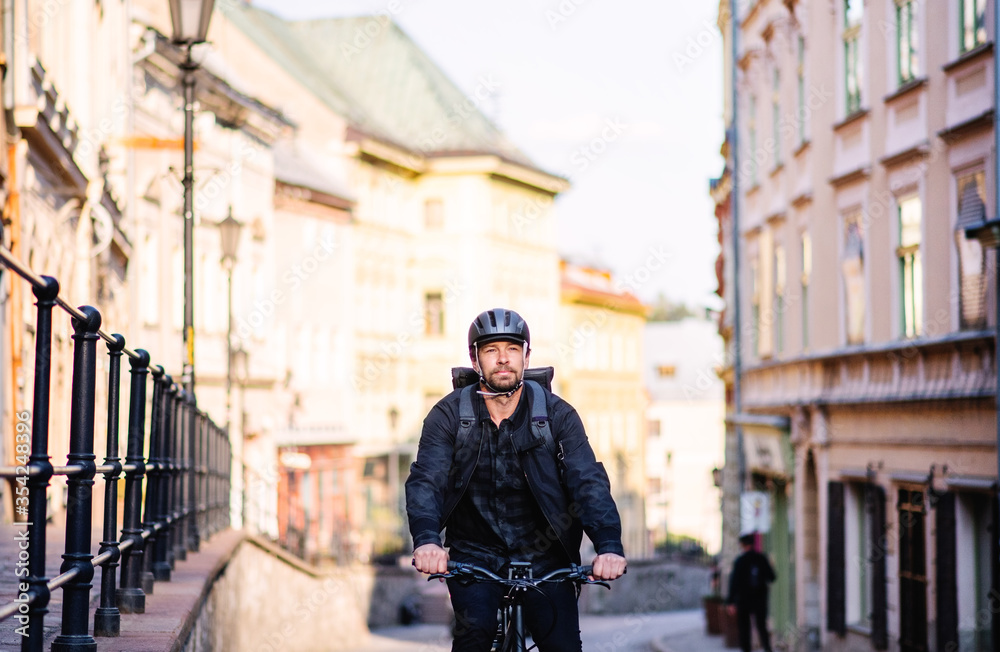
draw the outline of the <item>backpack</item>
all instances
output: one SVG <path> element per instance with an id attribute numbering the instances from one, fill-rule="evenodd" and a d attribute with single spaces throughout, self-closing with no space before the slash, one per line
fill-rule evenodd
<path id="1" fill-rule="evenodd" d="M 522 384 L 531 391 L 531 417 L 530 426 L 533 436 L 537 439 L 541 439 L 547 451 L 556 459 L 560 483 L 564 481 L 564 453 L 561 441 L 556 444 L 551 430 L 543 387 L 551 392 L 551 381 L 554 376 L 554 367 L 538 367 L 525 370 Z M 459 427 L 456 437 L 455 449 L 459 450 L 471 434 L 475 426 L 475 412 L 472 399 L 473 393 L 478 385 L 480 376 L 475 370 L 469 367 L 454 367 L 452 371 L 452 381 L 454 389 L 462 388 L 459 405 Z"/>

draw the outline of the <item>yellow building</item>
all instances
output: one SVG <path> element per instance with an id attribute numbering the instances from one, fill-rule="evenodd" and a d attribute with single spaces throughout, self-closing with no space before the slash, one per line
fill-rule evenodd
<path id="1" fill-rule="evenodd" d="M 597 457 L 604 463 L 611 480 L 612 491 L 621 515 L 626 556 L 633 558 L 645 557 L 651 553 L 645 522 L 646 471 L 645 466 L 645 411 L 648 400 L 643 384 L 642 365 L 643 330 L 646 322 L 646 307 L 638 298 L 615 285 L 610 272 L 562 261 L 562 270 L 558 336 L 554 345 L 556 354 L 554 390 L 575 407 L 580 414 Z"/>
<path id="2" fill-rule="evenodd" d="M 286 449 L 349 443 L 360 462 L 355 522 L 372 530 L 372 552 L 406 542 L 398 498 L 427 410 L 451 389 L 451 367 L 469 365 L 466 337 L 469 322 L 484 309 L 500 306 L 514 307 L 531 323 L 538 351 L 554 351 L 559 300 L 559 267 L 550 205 L 569 182 L 538 168 L 481 112 L 479 104 L 497 89 L 487 76 L 469 96 L 454 85 L 402 30 L 385 15 L 289 22 L 245 3 L 219 3 L 209 35 L 217 66 L 236 82 L 282 112 L 295 126 L 289 141 L 275 145 L 275 244 L 273 274 L 233 291 L 280 297 L 268 311 L 237 312 L 237 323 L 258 317 L 250 342 L 270 336 L 276 344 L 250 360 L 256 375 L 270 378 L 278 409 L 269 411 L 255 445 Z M 309 473 L 300 488 L 315 504 L 330 493 L 331 474 Z M 157 21 L 166 22 L 165 4 L 142 0 Z M 247 400 L 249 412 L 255 411 L 252 387 Z M 352 41 L 358 32 L 366 35 L 363 44 Z M 277 484 L 282 473 L 264 473 Z"/>

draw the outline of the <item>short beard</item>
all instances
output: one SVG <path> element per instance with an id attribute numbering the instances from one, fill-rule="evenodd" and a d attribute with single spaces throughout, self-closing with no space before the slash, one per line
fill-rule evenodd
<path id="1" fill-rule="evenodd" d="M 512 372 L 509 378 L 497 378 L 497 372 L 494 372 L 487 380 L 489 386 L 496 390 L 505 392 L 514 389 L 520 380 L 512 370 L 507 370 Z"/>

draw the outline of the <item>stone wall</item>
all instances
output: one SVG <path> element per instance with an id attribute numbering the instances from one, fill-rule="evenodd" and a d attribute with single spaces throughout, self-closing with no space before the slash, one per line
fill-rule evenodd
<path id="1" fill-rule="evenodd" d="M 407 580 L 394 578 L 376 581 L 376 574 L 371 567 L 337 568 L 323 571 L 305 564 L 285 552 L 259 540 L 246 539 L 237 549 L 223 572 L 212 586 L 190 636 L 183 648 L 184 652 L 276 652 L 287 650 L 302 652 L 320 652 L 355 649 L 367 638 L 369 617 L 373 624 L 388 624 L 396 621 L 399 604 L 407 591 Z"/>
<path id="2" fill-rule="evenodd" d="M 205 589 L 209 592 L 185 646 L 183 652 L 277 652 L 290 649 L 299 652 L 327 652 L 359 648 L 372 628 L 399 624 L 403 604 L 418 602 L 428 621 L 447 622 L 447 588 L 407 567 L 340 567 L 320 570 L 263 541 L 245 538 L 215 582 Z M 631 561 L 627 575 L 613 583 L 611 591 L 594 586 L 584 587 L 581 597 L 581 612 L 597 614 L 637 614 L 699 607 L 709 585 L 709 570 L 703 566 L 680 562 Z"/>
<path id="3" fill-rule="evenodd" d="M 642 560 L 629 562 L 627 574 L 611 583 L 611 591 L 597 586 L 585 586 L 581 593 L 580 605 L 582 613 L 609 614 L 643 613 L 700 608 L 702 596 L 709 592 L 710 580 L 710 569 L 704 565 L 681 561 Z"/>

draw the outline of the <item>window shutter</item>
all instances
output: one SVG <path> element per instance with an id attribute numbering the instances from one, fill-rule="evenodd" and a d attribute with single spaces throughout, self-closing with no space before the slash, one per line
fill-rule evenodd
<path id="1" fill-rule="evenodd" d="M 845 546 L 845 483 L 832 481 L 828 485 L 828 529 L 827 606 L 828 618 L 827 629 L 841 636 L 846 635 L 846 589 L 845 566 L 846 561 Z"/>
<path id="2" fill-rule="evenodd" d="M 887 553 L 886 524 L 886 499 L 884 489 L 878 485 L 867 484 L 867 495 L 871 525 L 870 529 L 872 538 L 871 545 L 872 555 L 871 564 L 872 598 L 871 637 L 873 647 L 877 650 L 888 650 L 888 632 L 886 559 Z"/>
<path id="3" fill-rule="evenodd" d="M 956 572 L 956 543 L 955 494 L 950 492 L 936 495 L 935 529 L 936 533 L 936 557 L 935 568 L 937 624 L 937 646 L 939 650 L 958 649 L 958 616 Z"/>

